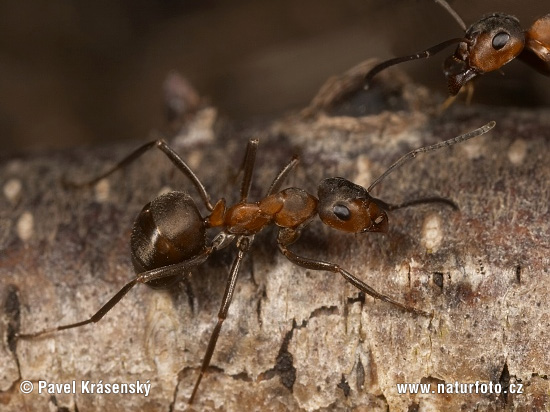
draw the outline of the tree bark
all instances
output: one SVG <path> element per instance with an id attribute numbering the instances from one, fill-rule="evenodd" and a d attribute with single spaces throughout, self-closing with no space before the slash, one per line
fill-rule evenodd
<path id="1" fill-rule="evenodd" d="M 418 410 L 540 410 L 549 406 L 550 343 L 549 196 L 550 110 L 468 106 L 459 101 L 440 114 L 441 101 L 394 70 L 383 73 L 374 88 L 365 92 L 353 76 L 362 76 L 370 64 L 333 79 L 307 110 L 238 128 L 217 116 L 213 107 L 199 109 L 171 143 L 202 180 L 214 201 L 224 196 L 230 204 L 239 199 L 239 169 L 248 138 L 260 137 L 251 199 L 263 197 L 276 173 L 297 153 L 301 161 L 286 183 L 315 194 L 318 181 L 339 175 L 366 187 L 404 152 L 447 139 L 496 120 L 497 126 L 488 134 L 453 147 L 426 154 L 400 168 L 373 190 L 373 195 L 391 204 L 432 195 L 454 199 L 460 211 L 436 203 L 391 212 L 389 233 L 352 235 L 336 232 L 314 219 L 291 249 L 302 255 L 337 263 L 379 291 L 433 316 L 414 315 L 362 294 L 338 275 L 298 268 L 278 253 L 273 229 L 260 232 L 244 262 L 231 307 L 211 363 L 192 408 L 187 405 L 222 298 L 228 271 L 236 252 L 234 245 L 217 253 L 174 288 L 164 292 L 137 285 L 99 323 L 23 341 L 15 335 L 88 318 L 134 276 L 128 248 L 131 224 L 143 205 L 165 190 L 188 190 L 207 214 L 192 186 L 160 152 L 152 152 L 89 189 L 66 189 L 62 179 L 81 181 L 96 176 L 139 145 L 134 142 L 59 152 L 2 155 L 0 290 L 0 401 L 2 411 L 191 410 L 413 411 Z M 149 395 L 84 393 L 93 384 L 137 383 L 151 383 Z M 398 394 L 398 383 L 446 385 L 447 394 Z M 75 382 L 76 393 L 39 392 L 39 381 L 62 384 Z M 487 393 L 489 383 L 508 391 L 522 386 L 522 394 Z M 448 393 L 456 383 L 475 384 L 468 393 Z M 25 379 L 35 384 L 31 394 L 23 394 L 19 387 Z"/>

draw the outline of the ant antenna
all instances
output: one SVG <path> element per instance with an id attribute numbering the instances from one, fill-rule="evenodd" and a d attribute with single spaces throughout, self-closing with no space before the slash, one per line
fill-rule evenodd
<path id="1" fill-rule="evenodd" d="M 465 42 L 469 43 L 469 40 L 464 38 L 452 38 L 418 53 L 411 55 L 393 58 L 382 62 L 372 68 L 365 76 L 365 84 L 364 89 L 368 90 L 375 75 L 391 66 L 414 60 L 430 58 L 433 55 L 456 43 Z M 445 0 L 433 0 L 447 10 L 463 30 L 466 32 L 467 28 L 464 22 L 461 18 L 451 7 Z"/>
<path id="2" fill-rule="evenodd" d="M 455 20 L 464 31 L 468 30 L 467 29 L 466 25 L 462 19 L 454 9 L 444 0 L 433 0 L 437 3 L 443 7 Z"/>
<path id="3" fill-rule="evenodd" d="M 392 172 L 414 158 L 420 153 L 424 153 L 440 149 L 444 147 L 448 147 L 453 145 L 470 139 L 484 134 L 491 130 L 497 124 L 494 120 L 485 125 L 472 131 L 447 140 L 434 144 L 416 149 L 409 152 L 400 158 L 395 162 L 380 176 L 368 187 L 367 192 L 369 192 Z"/>
<path id="4" fill-rule="evenodd" d="M 431 47 L 421 52 L 411 55 L 400 57 L 393 58 L 383 62 L 375 66 L 366 74 L 365 79 L 365 84 L 364 88 L 367 90 L 370 86 L 370 84 L 375 75 L 389 67 L 405 62 L 415 60 L 428 58 L 437 53 L 443 50 L 453 44 L 463 42 L 470 42 L 464 38 L 453 38 Z"/>

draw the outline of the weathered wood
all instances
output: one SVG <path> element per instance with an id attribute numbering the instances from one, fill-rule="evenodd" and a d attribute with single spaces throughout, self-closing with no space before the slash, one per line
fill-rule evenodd
<path id="1" fill-rule="evenodd" d="M 212 197 L 234 201 L 238 195 L 238 170 L 248 137 L 261 137 L 252 197 L 262 196 L 278 169 L 297 152 L 302 161 L 288 183 L 315 193 L 319 180 L 340 175 L 366 186 L 407 150 L 449 138 L 496 119 L 498 125 L 490 134 L 449 149 L 423 155 L 389 177 L 373 194 L 390 203 L 427 195 L 449 196 L 461 206 L 459 212 L 435 204 L 391 212 L 389 234 L 349 235 L 329 230 L 317 221 L 309 226 L 292 249 L 302 254 L 337 262 L 378 290 L 433 314 L 433 318 L 418 317 L 362 295 L 338 276 L 296 268 L 277 252 L 272 229 L 259 235 L 243 267 L 234 299 L 213 358 L 210 373 L 204 378 L 194 410 L 393 410 L 508 410 L 548 408 L 550 363 L 549 182 L 550 169 L 549 110 L 463 106 L 460 102 L 438 116 L 438 102 L 418 86 L 405 84 L 402 75 L 382 74 L 375 90 L 333 94 L 342 99 L 335 105 L 320 97 L 304 116 L 297 114 L 235 132 L 227 121 L 215 121 L 213 108 L 201 110 L 173 144 L 204 182 Z M 60 185 L 63 175 L 78 181 L 95 176 L 138 145 L 124 144 L 106 147 L 40 154 L 4 155 L 1 163 L 0 230 L 0 406 L 5 411 L 185 410 L 222 296 L 227 271 L 236 250 L 232 247 L 220 252 L 172 291 L 155 291 L 143 286 L 135 287 L 100 323 L 31 340 L 17 341 L 14 334 L 85 319 L 133 277 L 128 248 L 130 225 L 142 206 L 163 189 L 193 189 L 160 153 L 152 153 L 91 189 L 69 190 Z M 398 395 L 396 383 L 476 383 L 523 383 L 523 395 L 451 394 Z M 82 394 L 80 382 L 129 383 L 150 381 L 150 394 Z M 37 394 L 37 382 L 76 383 L 77 394 Z M 35 383 L 33 394 L 25 395 L 19 391 L 22 379 Z"/>

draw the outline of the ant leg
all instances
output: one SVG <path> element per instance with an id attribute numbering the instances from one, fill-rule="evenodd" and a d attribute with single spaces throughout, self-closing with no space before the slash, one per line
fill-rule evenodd
<path id="1" fill-rule="evenodd" d="M 380 72 L 391 66 L 399 64 L 405 62 L 419 59 L 428 58 L 444 49 L 453 44 L 463 42 L 467 42 L 467 40 L 463 38 L 454 38 L 431 47 L 421 52 L 412 55 L 394 58 L 385 61 L 375 66 L 366 74 L 365 79 L 365 89 L 368 89 L 371 85 L 372 79 Z"/>
<path id="2" fill-rule="evenodd" d="M 155 280 L 180 274 L 184 271 L 187 271 L 205 262 L 213 251 L 218 249 L 214 247 L 207 247 L 198 255 L 185 261 L 179 263 L 152 269 L 141 273 L 137 274 L 136 281 L 138 283 L 142 283 L 146 284 L 151 281 Z"/>
<path id="3" fill-rule="evenodd" d="M 242 169 L 244 169 L 243 181 L 242 181 L 240 194 L 241 198 L 241 202 L 246 202 L 248 197 L 249 192 L 251 185 L 252 175 L 254 167 L 257 149 L 259 143 L 259 139 L 250 139 L 247 145 L 245 156 L 243 162 Z"/>
<path id="4" fill-rule="evenodd" d="M 253 238 L 249 237 L 241 237 L 238 241 L 237 245 L 239 249 L 238 255 L 233 262 L 227 282 L 221 306 L 218 313 L 218 320 L 211 334 L 205 355 L 203 359 L 199 375 L 194 386 L 191 396 L 189 399 L 188 404 L 192 404 L 196 395 L 203 376 L 206 372 L 210 363 L 221 329 L 223 323 L 226 318 L 232 299 L 242 259 L 249 248 Z"/>
<path id="5" fill-rule="evenodd" d="M 458 94 L 454 95 L 449 95 L 437 110 L 437 115 L 441 115 L 454 103 L 458 96 Z M 471 83 L 466 83 L 469 84 Z"/>
<path id="6" fill-rule="evenodd" d="M 449 206 L 458 212 L 459 208 L 458 205 L 452 200 L 447 198 L 435 196 L 433 197 L 428 197 L 416 199 L 408 201 L 398 204 L 390 204 L 378 199 L 373 200 L 386 211 L 390 211 L 408 207 L 422 204 L 437 203 L 441 203 Z"/>
<path id="7" fill-rule="evenodd" d="M 438 109 L 437 111 L 438 115 L 442 115 L 455 101 L 459 95 L 466 93 L 465 101 L 466 105 L 470 105 L 472 101 L 474 92 L 475 91 L 473 82 L 468 82 L 462 87 L 460 89 L 457 94 L 448 96 Z"/>
<path id="8" fill-rule="evenodd" d="M 82 183 L 64 182 L 67 186 L 78 188 L 92 186 L 102 179 L 107 177 L 116 171 L 127 166 L 149 150 L 156 147 L 164 153 L 180 171 L 188 177 L 202 199 L 205 205 L 210 212 L 214 209 L 210 201 L 210 197 L 207 193 L 205 188 L 198 178 L 181 157 L 163 140 L 159 139 L 145 144 L 134 151 L 109 170 L 93 179 Z"/>
<path id="9" fill-rule="evenodd" d="M 266 197 L 270 195 L 279 191 L 282 184 L 290 172 L 297 164 L 299 160 L 297 156 L 294 156 L 291 160 L 278 174 L 275 178 L 270 187 L 267 193 Z"/>
<path id="10" fill-rule="evenodd" d="M 334 263 L 306 258 L 295 254 L 291 251 L 283 244 L 279 243 L 278 246 L 281 253 L 289 260 L 293 263 L 304 268 L 314 270 L 322 270 L 341 274 L 347 281 L 360 290 L 376 299 L 378 299 L 391 304 L 409 312 L 424 316 L 430 316 L 430 314 L 422 310 L 407 306 L 385 295 L 378 292 L 368 285 L 350 273 L 343 269 L 338 265 Z"/>
<path id="11" fill-rule="evenodd" d="M 24 339 L 35 338 L 42 335 L 47 334 L 58 331 L 74 328 L 88 324 L 97 322 L 124 297 L 129 290 L 137 283 L 137 279 L 134 279 L 128 283 L 93 315 L 92 317 L 84 321 L 74 323 L 55 327 L 43 330 L 38 332 L 22 334 L 18 334 L 18 337 Z"/>
<path id="12" fill-rule="evenodd" d="M 91 323 L 95 323 L 101 320 L 128 292 L 133 287 L 139 283 L 146 283 L 152 280 L 177 275 L 182 273 L 188 274 L 189 269 L 201 264 L 207 259 L 214 249 L 212 248 L 206 248 L 204 252 L 197 256 L 189 260 L 177 264 L 155 269 L 138 274 L 135 279 L 129 282 L 105 304 L 91 317 L 87 320 L 42 330 L 38 332 L 23 334 L 18 334 L 18 337 L 24 339 L 35 338 L 42 335 L 58 331 L 79 327 Z"/>
<path id="13" fill-rule="evenodd" d="M 466 105 L 470 105 L 472 101 L 474 92 L 475 91 L 473 82 L 467 82 L 465 86 L 467 94 L 466 95 Z"/>

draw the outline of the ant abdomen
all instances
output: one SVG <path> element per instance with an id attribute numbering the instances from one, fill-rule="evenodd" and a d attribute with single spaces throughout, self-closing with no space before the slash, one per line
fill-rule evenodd
<path id="1" fill-rule="evenodd" d="M 130 244 L 132 253 L 132 260 L 134 268 L 137 273 L 178 263 L 196 256 L 206 247 L 206 226 L 193 199 L 186 192 L 169 192 L 158 197 L 144 206 L 137 218 L 133 227 Z M 146 284 L 154 288 L 161 288 L 171 286 L 180 276 L 175 275 L 159 279 L 151 280 Z"/>

